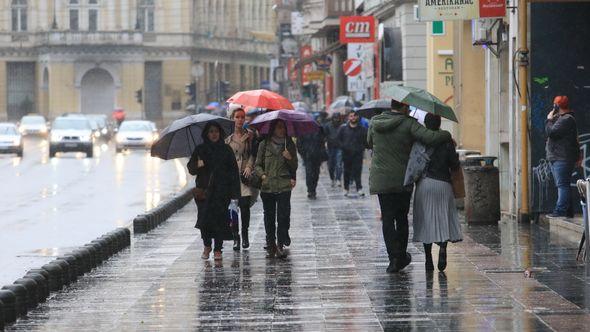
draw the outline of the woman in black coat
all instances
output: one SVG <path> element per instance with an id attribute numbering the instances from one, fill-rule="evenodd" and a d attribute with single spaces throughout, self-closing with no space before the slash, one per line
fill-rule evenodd
<path id="1" fill-rule="evenodd" d="M 222 260 L 222 252 L 223 240 L 232 240 L 233 236 L 228 221 L 228 207 L 232 199 L 238 199 L 240 195 L 240 181 L 238 167 L 233 152 L 229 146 L 224 143 L 225 133 L 219 124 L 212 121 L 205 126 L 202 136 L 204 142 L 196 147 L 187 165 L 190 174 L 196 175 L 195 199 L 197 203 L 198 211 L 197 223 L 195 227 L 200 229 L 204 245 L 202 259 L 209 259 L 210 253 L 214 250 L 214 260 Z M 215 241 L 213 250 L 212 248 L 213 240 Z"/>

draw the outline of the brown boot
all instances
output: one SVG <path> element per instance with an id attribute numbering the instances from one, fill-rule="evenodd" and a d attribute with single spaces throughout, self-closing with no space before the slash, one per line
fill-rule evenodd
<path id="1" fill-rule="evenodd" d="M 207 247 L 204 247 L 203 254 L 202 252 L 201 258 L 207 260 L 209 259 L 210 254 L 212 250 L 213 249 L 209 246 L 205 246 Z"/>
<path id="2" fill-rule="evenodd" d="M 214 260 L 219 261 L 217 260 L 222 260 L 222 252 L 220 251 L 214 251 Z"/>

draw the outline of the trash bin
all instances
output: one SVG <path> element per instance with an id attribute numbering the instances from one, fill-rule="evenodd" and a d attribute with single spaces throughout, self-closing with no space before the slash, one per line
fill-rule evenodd
<path id="1" fill-rule="evenodd" d="M 465 213 L 467 224 L 497 224 L 501 217 L 500 208 L 499 179 L 499 172 L 498 168 L 494 166 L 494 161 L 498 158 L 491 156 L 467 156 L 463 167 L 466 195 L 465 200 Z"/>
<path id="2" fill-rule="evenodd" d="M 467 166 L 473 166 L 480 165 L 480 162 L 466 161 L 467 156 L 480 156 L 480 152 L 476 150 L 456 149 L 457 153 L 459 156 L 460 163 L 462 167 Z M 457 198 L 456 197 L 455 202 L 457 209 L 462 210 L 464 210 L 465 205 L 464 202 L 464 198 Z"/>

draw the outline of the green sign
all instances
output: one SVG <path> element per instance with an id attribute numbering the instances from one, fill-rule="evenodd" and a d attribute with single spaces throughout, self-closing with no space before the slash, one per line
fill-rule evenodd
<path id="1" fill-rule="evenodd" d="M 444 27 L 444 21 L 433 21 L 432 24 L 432 35 L 443 35 L 445 34 Z"/>

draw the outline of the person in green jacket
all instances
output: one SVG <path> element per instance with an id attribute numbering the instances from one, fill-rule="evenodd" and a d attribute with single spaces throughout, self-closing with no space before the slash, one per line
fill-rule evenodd
<path id="1" fill-rule="evenodd" d="M 370 193 L 378 196 L 380 205 L 382 222 L 382 230 L 390 262 L 387 273 L 396 273 L 411 263 L 411 255 L 407 253 L 408 235 L 408 214 L 412 192 L 412 188 L 403 187 L 405 172 L 413 143 L 417 140 L 427 146 L 436 146 L 451 140 L 451 134 L 445 131 L 434 131 L 427 129 L 418 123 L 416 119 L 409 116 L 409 106 L 392 99 L 391 107 L 392 111 L 383 113 L 372 118 L 367 135 L 368 146 L 373 150 L 373 155 L 369 178 Z"/>
<path id="2" fill-rule="evenodd" d="M 255 167 L 256 173 L 262 177 L 262 185 L 260 194 L 263 204 L 265 229 L 266 233 L 267 251 L 269 258 L 276 257 L 283 258 L 287 256 L 283 246 L 289 246 L 291 242 L 289 235 L 291 206 L 290 202 L 292 189 L 296 186 L 296 174 L 298 163 L 296 147 L 291 138 L 287 134 L 285 123 L 278 119 L 273 125 L 270 131 L 270 135 L 259 144 Z"/>

